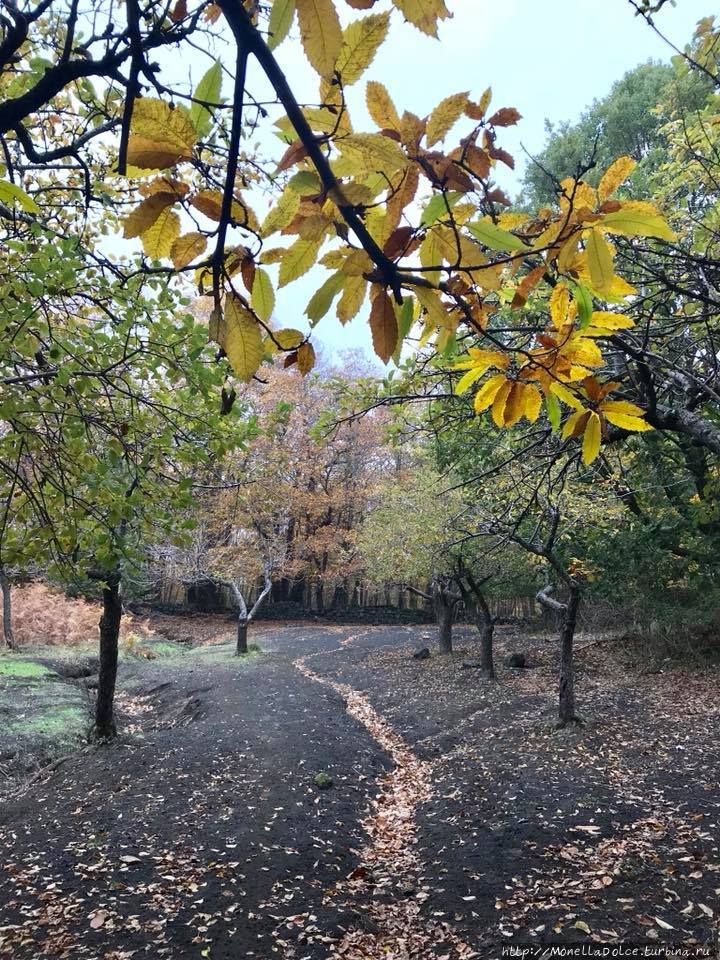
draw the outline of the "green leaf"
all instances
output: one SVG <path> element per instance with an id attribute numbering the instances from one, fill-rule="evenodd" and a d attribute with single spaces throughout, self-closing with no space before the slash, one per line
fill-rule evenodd
<path id="1" fill-rule="evenodd" d="M 13 183 L 3 180 L 0 184 L 0 201 L 8 203 L 17 202 L 23 210 L 35 214 L 40 213 L 40 209 L 33 199 L 23 190 Z"/>
<path id="2" fill-rule="evenodd" d="M 288 182 L 288 187 L 295 192 L 302 196 L 312 195 L 320 193 L 322 189 L 322 185 L 318 176 L 314 173 L 310 171 L 298 171 Z"/>
<path id="3" fill-rule="evenodd" d="M 330 276 L 314 294 L 308 303 L 305 313 L 313 325 L 317 323 L 329 310 L 335 297 L 339 293 L 343 286 L 346 278 L 342 272 L 338 271 Z"/>
<path id="4" fill-rule="evenodd" d="M 448 208 L 453 206 L 462 196 L 461 192 L 454 191 L 450 191 L 444 194 L 440 193 L 434 195 L 426 206 L 421 218 L 421 226 L 430 226 L 442 217 L 447 216 Z"/>
<path id="5" fill-rule="evenodd" d="M 571 283 L 573 297 L 577 304 L 580 330 L 586 328 L 591 322 L 593 311 L 593 298 L 588 288 L 581 284 Z"/>
<path id="6" fill-rule="evenodd" d="M 258 267 L 255 271 L 252 288 L 251 299 L 251 305 L 254 311 L 263 322 L 267 323 L 271 317 L 274 307 L 275 299 L 273 287 L 270 277 L 264 269 Z"/>
<path id="7" fill-rule="evenodd" d="M 548 418 L 553 429 L 553 432 L 557 432 L 560 426 L 561 420 L 561 409 L 558 401 L 554 394 L 548 393 L 545 397 L 545 404 Z"/>
<path id="8" fill-rule="evenodd" d="M 514 235 L 502 229 L 489 221 L 484 220 L 467 224 L 467 228 L 473 237 L 485 246 L 491 249 L 506 252 L 527 249 L 525 243 Z"/>
<path id="9" fill-rule="evenodd" d="M 396 348 L 392 358 L 395 364 L 399 365 L 403 342 L 409 333 L 413 323 L 414 313 L 414 300 L 410 297 L 405 297 L 398 316 L 398 339 Z"/>
<path id="10" fill-rule="evenodd" d="M 270 50 L 274 50 L 285 38 L 290 31 L 294 17 L 296 4 L 296 0 L 274 0 L 270 16 L 268 31 L 268 38 L 267 42 Z"/>
<path id="11" fill-rule="evenodd" d="M 193 94 L 194 99 L 210 103 L 215 103 L 219 102 L 222 80 L 222 68 L 218 59 L 208 70 L 202 78 Z M 190 108 L 190 118 L 199 138 L 203 136 L 211 129 L 213 121 L 213 114 L 202 103 L 194 102 Z"/>

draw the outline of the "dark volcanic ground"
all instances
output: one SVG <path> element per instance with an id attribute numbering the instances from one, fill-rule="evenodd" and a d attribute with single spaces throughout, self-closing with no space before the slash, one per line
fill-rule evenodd
<path id="1" fill-rule="evenodd" d="M 446 921 L 480 957 L 496 959 L 501 943 L 532 940 L 671 943 L 716 940 L 720 876 L 720 697 L 717 671 L 646 674 L 615 664 L 605 643 L 579 650 L 578 702 L 587 724 L 559 733 L 553 727 L 554 645 L 538 639 L 501 636 L 500 658 L 507 649 L 527 651 L 530 669 L 500 668 L 498 682 L 491 685 L 460 665 L 472 652 L 473 634 L 458 632 L 459 654 L 416 662 L 409 653 L 433 634 L 430 628 L 261 624 L 252 637 L 265 651 L 238 662 L 228 644 L 206 646 L 155 661 L 124 664 L 120 700 L 124 733 L 118 744 L 79 755 L 5 804 L 0 813 L 0 956 L 31 960 L 47 957 L 90 958 L 324 958 L 345 929 L 373 926 L 366 907 L 376 896 L 373 876 L 358 868 L 366 836 L 361 824 L 391 762 L 366 727 L 347 714 L 343 696 L 299 673 L 292 661 L 306 654 L 312 671 L 365 693 L 374 707 L 432 768 L 434 795 L 415 812 L 422 878 L 400 894 L 418 900 L 422 916 Z M 436 958 L 435 944 L 382 956 Z M 331 775 L 334 787 L 320 791 L 313 781 L 319 771 Z M 341 882 L 355 870 L 357 878 L 350 896 Z"/>

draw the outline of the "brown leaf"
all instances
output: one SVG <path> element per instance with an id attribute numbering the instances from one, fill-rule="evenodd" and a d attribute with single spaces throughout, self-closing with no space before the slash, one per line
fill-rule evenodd
<path id="1" fill-rule="evenodd" d="M 489 155 L 494 159 L 500 160 L 508 166 L 509 168 L 514 169 L 515 164 L 514 159 L 511 154 L 504 150 L 491 145 L 488 148 Z"/>
<path id="2" fill-rule="evenodd" d="M 187 15 L 187 0 L 177 0 L 169 15 L 172 22 L 177 23 L 183 20 Z"/>
<path id="3" fill-rule="evenodd" d="M 243 282 L 248 292 L 252 292 L 256 269 L 254 260 L 250 257 L 246 257 L 242 260 L 240 269 Z"/>
<path id="4" fill-rule="evenodd" d="M 521 281 L 516 290 L 511 304 L 511 308 L 518 308 L 524 306 L 530 293 L 541 280 L 545 272 L 546 266 L 542 265 L 529 272 Z M 575 829 L 591 829 L 579 827 Z"/>
<path id="5" fill-rule="evenodd" d="M 277 171 L 281 172 L 288 169 L 308 155 L 305 147 L 301 140 L 297 140 L 289 146 L 278 164 Z"/>
<path id="6" fill-rule="evenodd" d="M 385 290 L 381 290 L 375 297 L 372 304 L 369 321 L 372 334 L 373 345 L 376 355 L 386 364 L 392 356 L 398 341 L 398 330 L 396 317 L 392 301 Z"/>
<path id="7" fill-rule="evenodd" d="M 405 252 L 414 232 L 413 228 L 408 226 L 395 229 L 388 238 L 383 247 L 383 251 L 389 259 L 393 259 L 399 256 Z"/>
<path id="8" fill-rule="evenodd" d="M 314 367 L 316 357 L 314 349 L 311 342 L 307 341 L 298 348 L 296 354 L 297 364 L 302 376 L 306 376 Z M 286 366 L 290 365 L 286 361 Z"/>
<path id="9" fill-rule="evenodd" d="M 123 236 L 128 239 L 140 236 L 154 224 L 164 209 L 174 204 L 177 198 L 175 193 L 163 192 L 157 192 L 143 200 L 123 221 Z"/>
<path id="10" fill-rule="evenodd" d="M 521 115 L 514 107 L 504 107 L 495 112 L 489 119 L 488 123 L 494 126 L 506 126 L 515 125 L 521 119 Z"/>

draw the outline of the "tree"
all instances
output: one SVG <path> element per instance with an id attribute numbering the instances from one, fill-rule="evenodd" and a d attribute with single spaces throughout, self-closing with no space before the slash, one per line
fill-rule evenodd
<path id="1" fill-rule="evenodd" d="M 438 640 L 440 653 L 452 653 L 452 627 L 458 605 L 464 596 L 477 598 L 481 584 L 474 579 L 462 554 L 462 525 L 466 508 L 459 494 L 448 490 L 452 483 L 420 460 L 412 467 L 394 475 L 380 492 L 363 525 L 359 545 L 368 579 L 378 583 L 394 583 L 431 603 L 438 629 Z"/>
<path id="2" fill-rule="evenodd" d="M 653 194 L 653 175 L 665 161 L 668 145 L 665 127 L 668 117 L 663 108 L 663 103 L 672 92 L 673 99 L 682 104 L 683 113 L 690 115 L 701 106 L 709 93 L 707 79 L 692 75 L 680 84 L 673 65 L 649 62 L 635 67 L 614 84 L 607 96 L 596 102 L 574 123 L 563 122 L 557 126 L 547 123 L 547 144 L 540 154 L 528 164 L 523 183 L 523 199 L 532 209 L 554 200 L 559 182 L 581 172 L 592 186 L 597 187 L 600 175 L 618 156 L 629 155 L 637 164 L 627 188 L 635 198 L 645 198 Z"/>
<path id="3" fill-rule="evenodd" d="M 259 369 L 266 347 L 276 346 L 305 372 L 313 363 L 313 350 L 299 331 L 272 329 L 273 283 L 268 269 L 279 263 L 278 284 L 290 283 L 317 263 L 332 271 L 310 300 L 305 313 L 316 324 L 334 303 L 343 323 L 358 313 L 370 292 L 370 324 L 377 353 L 386 363 L 396 352 L 414 320 L 424 316 L 424 339 L 445 352 L 468 330 L 509 357 L 516 349 L 485 327 L 500 298 L 520 310 L 532 290 L 545 299 L 557 281 L 563 282 L 579 312 L 566 318 L 579 335 L 579 323 L 585 323 L 593 299 L 623 301 L 631 292 L 614 273 L 609 235 L 669 237 L 670 232 L 654 208 L 637 209 L 611 196 L 630 169 L 625 161 L 603 177 L 601 196 L 576 183 L 563 183 L 560 209 L 545 209 L 536 216 L 502 212 L 509 202 L 493 178 L 498 164 L 513 165 L 498 141 L 501 131 L 520 119 L 514 107 L 491 108 L 489 89 L 476 102 L 463 92 L 446 98 L 423 119 L 397 110 L 383 84 L 371 80 L 366 93 L 376 133 L 354 133 L 343 90 L 360 80 L 386 36 L 391 15 L 398 12 L 431 36 L 449 12 L 443 1 L 393 0 L 384 11 L 353 19 L 343 31 L 333 2 L 274 0 L 268 23 L 253 5 L 227 0 L 189 10 L 182 0 L 169 13 L 155 0 L 142 13 L 135 2 L 127 4 L 125 24 L 117 24 L 106 10 L 98 11 L 106 28 L 86 40 L 77 30 L 73 4 L 57 13 L 49 2 L 11 12 L 4 25 L 3 59 L 13 67 L 9 95 L 0 112 L 0 133 L 8 140 L 9 180 L 2 185 L 6 202 L 25 208 L 25 219 L 46 221 L 55 198 L 53 181 L 58 174 L 65 192 L 63 219 L 85 202 L 87 230 L 103 229 L 107 219 L 121 221 L 127 238 L 139 237 L 147 258 L 140 269 L 159 276 L 194 270 L 200 289 L 211 289 L 214 305 L 209 337 L 220 344 L 241 380 L 250 380 Z M 191 90 L 169 82 L 152 58 L 166 48 L 189 49 L 201 30 L 236 48 L 231 97 L 223 103 L 223 65 L 214 61 Z M 252 58 L 269 81 L 284 112 L 276 123 L 288 146 L 275 168 L 241 151 L 244 122 L 265 120 L 246 85 L 248 58 Z M 296 12 L 305 54 L 320 78 L 320 107 L 300 108 L 273 52 L 291 29 Z M 247 195 L 255 184 L 281 191 L 262 224 Z M 266 250 L 263 243 L 278 232 L 297 237 L 290 247 Z M 561 343 L 547 349 L 547 367 L 559 368 Z M 41 49 L 50 67 L 38 80 L 34 53 Z M 103 197 L 103 213 L 96 217 L 95 190 Z M 119 174 L 107 186 L 106 167 Z M 457 147 L 447 140 L 457 128 Z"/>
<path id="4" fill-rule="evenodd" d="M 113 705 L 123 572 L 138 563 L 149 531 L 176 530 L 177 509 L 189 501 L 188 468 L 232 447 L 244 430 L 240 417 L 222 417 L 216 398 L 226 375 L 207 345 L 205 328 L 188 313 L 178 296 L 155 278 L 117 276 L 109 269 L 94 269 L 92 292 L 76 281 L 88 269 L 87 252 L 73 237 L 62 241 L 26 224 L 34 242 L 17 246 L 16 275 L 0 291 L 6 333 L 0 354 L 0 377 L 3 383 L 5 428 L 0 435 L 3 501 L 7 506 L 1 544 L 4 562 L 39 563 L 64 580 L 90 573 L 102 586 L 103 609 L 95 732 L 102 740 L 114 734 Z"/>

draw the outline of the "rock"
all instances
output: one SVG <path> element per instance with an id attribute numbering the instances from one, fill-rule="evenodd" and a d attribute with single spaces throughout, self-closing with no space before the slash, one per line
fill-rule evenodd
<path id="1" fill-rule="evenodd" d="M 333 780 L 326 772 L 320 772 L 314 776 L 314 784 L 321 790 L 326 790 L 331 788 L 335 785 Z"/>
<path id="2" fill-rule="evenodd" d="M 506 666 L 518 668 L 524 668 L 527 666 L 525 653 L 512 653 L 506 657 L 504 662 Z"/>
<path id="3" fill-rule="evenodd" d="M 429 648 L 425 647 L 416 650 L 413 654 L 413 658 L 417 660 L 424 660 L 429 659 L 431 655 Z"/>

